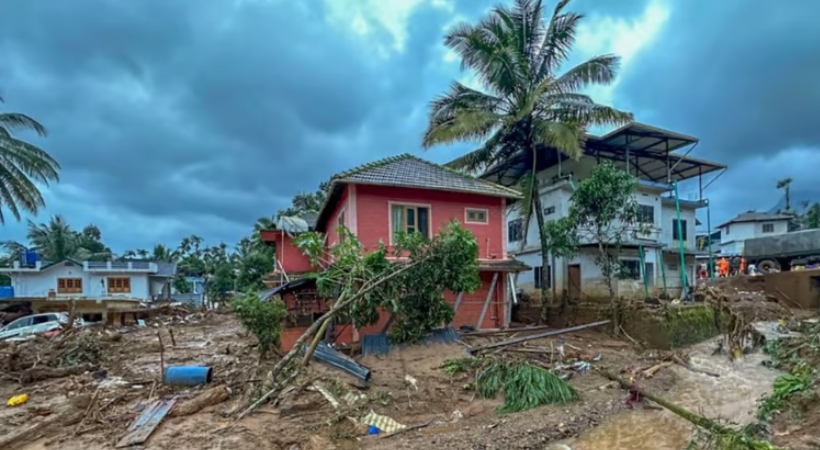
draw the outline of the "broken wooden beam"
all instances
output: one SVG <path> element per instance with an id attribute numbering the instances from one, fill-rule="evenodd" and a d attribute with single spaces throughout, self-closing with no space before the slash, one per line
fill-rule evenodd
<path id="1" fill-rule="evenodd" d="M 499 342 L 473 348 L 467 350 L 471 354 L 494 348 L 503 347 L 537 339 L 565 334 L 592 328 L 605 325 L 610 323 L 610 320 L 601 321 L 562 329 L 549 331 L 542 333 L 514 338 Z"/>

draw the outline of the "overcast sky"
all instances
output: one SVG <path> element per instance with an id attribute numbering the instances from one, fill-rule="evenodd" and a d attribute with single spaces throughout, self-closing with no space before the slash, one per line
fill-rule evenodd
<path id="1" fill-rule="evenodd" d="M 63 168 L 60 183 L 44 190 L 48 207 L 34 220 L 43 221 L 62 213 L 76 228 L 94 222 L 115 251 L 163 243 L 175 245 L 181 237 L 195 232 L 212 242 L 237 242 L 258 218 L 286 206 L 297 191 L 313 190 L 332 173 L 373 159 L 404 152 L 419 154 L 428 101 L 455 78 L 470 81 L 441 43 L 445 30 L 459 20 L 475 20 L 496 0 L 71 0 L 0 1 L 0 91 L 7 102 L 0 109 L 29 113 L 49 128 L 49 138 L 35 141 L 58 159 Z M 747 209 L 767 209 L 777 202 L 776 179 L 794 177 L 794 190 L 809 195 L 820 191 L 812 185 L 820 164 L 820 30 L 814 22 L 820 11 L 820 1 L 775 2 L 760 0 L 575 0 L 569 7 L 587 14 L 574 54 L 576 60 L 611 51 L 623 56 L 622 74 L 612 87 L 592 90 L 596 100 L 635 112 L 637 120 L 701 138 L 692 155 L 728 163 L 731 169 L 708 188 L 714 224 Z M 421 156 L 443 163 L 469 147 L 436 148 Z M 0 239 L 24 239 L 25 225 L 12 220 L 0 228 Z"/>

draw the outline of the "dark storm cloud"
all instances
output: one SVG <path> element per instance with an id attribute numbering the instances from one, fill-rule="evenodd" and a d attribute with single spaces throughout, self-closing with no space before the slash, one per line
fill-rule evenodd
<path id="1" fill-rule="evenodd" d="M 385 60 L 356 38 L 327 24 L 321 2 L 225 2 L 80 0 L 69 2 L 35 0 L 0 4 L 0 52 L 4 57 L 0 80 L 9 108 L 31 114 L 49 127 L 51 135 L 42 145 L 59 159 L 64 168 L 63 179 L 96 195 L 102 212 L 109 206 L 153 220 L 211 215 L 248 227 L 256 217 L 273 213 L 297 191 L 312 190 L 332 173 L 362 162 L 400 152 L 417 151 L 424 117 L 413 113 L 444 86 L 448 78 L 429 66 L 440 63 L 441 29 L 451 16 L 441 9 L 422 9 L 412 20 L 405 52 Z M 235 241 L 235 228 L 213 237 Z M 368 38 L 389 41 L 386 29 Z M 187 232 L 204 233 L 194 223 Z"/>
<path id="2" fill-rule="evenodd" d="M 791 147 L 817 145 L 820 141 L 820 129 L 817 125 L 817 113 L 820 100 L 820 36 L 814 20 L 820 12 L 820 3 L 809 0 L 797 0 L 790 2 L 768 2 L 687 0 L 670 2 L 672 13 L 657 39 L 628 65 L 617 93 L 618 104 L 641 113 L 640 117 L 658 124 L 698 136 L 701 140 L 699 153 L 731 164 L 756 155 L 770 155 Z"/>
<path id="3" fill-rule="evenodd" d="M 616 91 L 616 105 L 634 111 L 638 119 L 699 137 L 701 142 L 693 154 L 729 164 L 729 171 L 712 185 L 706 193 L 711 199 L 712 225 L 747 210 L 769 210 L 782 196 L 782 192 L 775 189 L 776 180 L 789 176 L 795 178 L 793 189 L 813 191 L 815 199 L 820 200 L 820 191 L 814 185 L 814 176 L 806 169 L 820 166 L 820 129 L 817 125 L 817 113 L 820 102 L 820 36 L 814 19 L 820 12 L 820 3 L 804 0 L 788 2 L 767 2 L 686 0 L 667 2 L 672 9 L 669 19 L 656 39 L 630 62 Z"/>
<path id="4" fill-rule="evenodd" d="M 378 28 L 364 40 L 327 21 L 322 1 L 75 0 L 71 1 L 29 0 L 0 3 L 0 85 L 9 109 L 29 113 L 49 127 L 50 137 L 39 143 L 61 161 L 63 182 L 47 194 L 48 208 L 36 221 L 45 221 L 50 214 L 63 213 L 78 227 L 96 220 L 116 249 L 151 245 L 146 239 L 165 239 L 168 244 L 183 234 L 196 233 L 211 239 L 237 240 L 257 217 L 274 213 L 296 192 L 311 190 L 333 173 L 370 160 L 402 152 L 419 152 L 427 102 L 458 76 L 456 63 L 443 68 L 441 43 L 445 26 L 456 17 L 475 20 L 499 0 L 455 0 L 453 10 L 419 7 L 408 22 L 405 51 L 385 59 L 375 50 L 374 43 L 392 44 L 389 30 Z M 641 13 L 648 0 L 613 2 L 574 0 L 569 8 L 589 14 L 627 17 Z M 470 146 L 432 149 L 425 157 L 440 161 L 449 160 Z M 3 230 L 21 238 L 21 225 L 12 225 Z"/>

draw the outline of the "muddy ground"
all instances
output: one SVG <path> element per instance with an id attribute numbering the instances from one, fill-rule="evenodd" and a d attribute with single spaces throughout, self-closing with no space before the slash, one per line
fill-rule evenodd
<path id="1" fill-rule="evenodd" d="M 643 371 L 658 364 L 667 354 L 636 348 L 627 338 L 616 339 L 606 334 L 609 329 L 589 330 L 525 344 L 546 353 L 563 345 L 567 361 L 587 361 L 591 369 L 574 373 L 569 383 L 581 393 L 581 400 L 566 406 L 548 406 L 513 414 L 499 414 L 496 410 L 503 400 L 478 398 L 472 390 L 464 389 L 470 379 L 448 377 L 440 368 L 445 359 L 465 356 L 464 344 L 413 346 L 382 357 L 357 358 L 373 371 L 369 389 L 359 390 L 335 370 L 313 363 L 309 374 L 295 382 L 299 393 L 286 396 L 277 406 L 267 405 L 237 422 L 234 414 L 261 392 L 271 360 L 260 364 L 251 340 L 230 314 L 181 314 L 161 316 L 144 327 L 84 330 L 82 334 L 94 339 L 71 337 L 44 338 L 20 344 L 0 344 L 0 399 L 23 393 L 29 394 L 29 402 L 17 407 L 0 407 L 0 448 L 112 449 L 150 399 L 178 396 L 176 411 L 194 402 L 197 395 L 211 388 L 227 389 L 229 399 L 184 417 L 166 417 L 141 449 L 352 449 L 356 448 L 395 449 L 427 448 L 460 449 L 544 448 L 547 442 L 573 437 L 625 411 L 627 394 L 601 375 L 601 369 L 627 376 L 637 373 L 642 388 L 662 395 L 676 383 L 674 371 L 662 369 L 644 380 Z M 196 388 L 174 388 L 158 383 L 161 365 L 207 365 L 215 370 L 212 384 Z M 355 420 L 371 410 L 410 427 L 424 424 L 428 426 L 391 437 L 369 435 Z M 21 383 L 22 368 L 36 362 L 35 368 L 78 363 L 89 370 L 57 378 Z M 509 334 L 486 337 L 462 337 L 466 345 L 478 345 L 525 333 L 519 329 Z M 323 395 L 310 389 L 317 382 L 342 403 L 335 409 Z M 767 311 L 773 303 L 763 299 L 747 307 Z M 3 437 L 21 433 L 20 439 L 3 447 Z M 97 348 L 72 351 L 81 342 L 93 342 Z M 366 396 L 350 404 L 343 400 L 346 393 Z M 41 423 L 53 423 L 27 433 L 20 432 Z M 408 374 L 416 381 L 416 388 L 405 379 Z"/>
<path id="2" fill-rule="evenodd" d="M 184 322 L 159 327 L 129 327 L 124 334 L 115 330 L 88 330 L 99 340 L 103 357 L 94 369 L 84 373 L 22 385 L 9 375 L 0 383 L 0 397 L 5 399 L 24 392 L 31 398 L 22 406 L 2 408 L 0 415 L 0 437 L 52 418 L 69 408 L 87 415 L 83 421 L 39 431 L 22 439 L 19 448 L 104 449 L 113 447 L 150 397 L 178 395 L 180 407 L 204 390 L 221 384 L 230 388 L 233 398 L 187 417 L 167 417 L 148 440 L 145 449 L 172 449 L 417 448 L 434 445 L 440 448 L 534 448 L 552 440 L 571 437 L 626 409 L 626 394 L 593 370 L 574 374 L 570 382 L 582 394 L 583 402 L 500 416 L 496 411 L 502 400 L 477 399 L 473 391 L 462 389 L 471 380 L 447 377 L 440 368 L 446 358 L 465 356 L 465 346 L 443 344 L 412 347 L 392 352 L 387 356 L 360 358 L 360 362 L 370 368 L 373 374 L 369 389 L 359 390 L 332 369 L 317 365 L 307 379 L 315 379 L 340 398 L 349 392 L 367 396 L 354 406 L 334 409 L 320 393 L 308 391 L 282 402 L 278 407 L 266 406 L 238 422 L 223 415 L 249 402 L 242 394 L 259 381 L 247 377 L 260 372 L 251 343 L 230 314 L 193 315 Z M 546 348 L 564 344 L 567 357 L 594 361 L 595 368 L 617 371 L 654 366 L 658 353 L 637 354 L 630 344 L 597 331 L 585 331 L 553 340 L 531 341 L 527 346 Z M 160 372 L 159 332 L 165 341 L 162 356 L 165 365 L 208 365 L 214 368 L 214 383 L 202 388 L 176 389 L 155 383 Z M 409 426 L 432 422 L 431 426 L 391 438 L 369 436 L 346 417 L 357 417 L 371 410 Z M 661 393 L 675 383 L 672 371 L 663 371 L 643 382 L 647 388 Z M 27 352 L 53 345 L 44 339 L 15 346 L 14 352 Z M 488 338 L 464 338 L 472 344 L 502 339 L 505 335 Z M 417 389 L 404 379 L 407 374 L 417 380 Z M 168 330 L 173 330 L 176 346 L 171 345 Z M 97 390 L 97 398 L 92 408 L 87 407 Z M 100 370 L 106 370 L 105 379 L 100 379 Z M 6 359 L 12 349 L 4 348 Z"/>

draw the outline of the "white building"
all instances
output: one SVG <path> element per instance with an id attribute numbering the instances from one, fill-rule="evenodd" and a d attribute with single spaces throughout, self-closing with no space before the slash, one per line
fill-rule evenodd
<path id="1" fill-rule="evenodd" d="M 176 271 L 176 265 L 172 263 L 143 261 L 99 262 L 68 259 L 52 263 L 40 261 L 28 264 L 15 261 L 12 266 L 0 268 L 0 272 L 10 276 L 15 298 L 69 300 L 96 300 L 121 299 L 147 301 L 165 299 L 170 296 L 170 285 Z"/>
<path id="2" fill-rule="evenodd" d="M 574 186 L 590 174 L 598 162 L 609 161 L 640 179 L 636 195 L 644 225 L 640 228 L 649 227 L 649 232 L 622 237 L 621 262 L 631 273 L 631 279 L 616 281 L 618 295 L 629 295 L 643 292 L 646 284 L 651 294 L 658 294 L 665 286 L 669 295 L 678 295 L 682 280 L 681 271 L 685 269 L 690 286 L 696 275 L 695 258 L 699 253 L 696 243 L 696 211 L 708 204 L 699 192 L 697 200 L 678 198 L 679 214 L 673 193 L 674 187 L 671 183 L 696 178 L 708 173 L 726 169 L 725 165 L 671 153 L 675 150 L 697 143 L 697 139 L 634 122 L 602 137 L 589 136 L 581 159 L 575 161 L 562 157 L 560 161 L 555 150 L 547 152 L 537 168 L 545 220 L 559 219 L 569 213 Z M 552 263 L 543 271 L 536 219 L 532 217 L 528 226 L 526 246 L 520 248 L 524 228 L 519 205 L 512 205 L 508 211 L 507 250 L 534 270 L 519 274 L 518 288 L 535 293 L 545 284 L 556 296 L 566 294 L 569 298 L 606 297 L 608 293 L 601 270 L 594 262 L 598 253 L 597 243 L 588 240 L 582 244 L 579 255 L 571 259 L 550 258 Z M 482 177 L 512 186 L 529 168 L 526 161 L 507 161 L 488 170 Z M 680 237 L 677 225 L 678 213 L 681 221 Z M 681 252 L 685 262 L 681 264 Z M 641 268 L 641 253 L 644 263 Z"/>
<path id="3" fill-rule="evenodd" d="M 743 253 L 743 244 L 748 239 L 785 233 L 789 232 L 789 225 L 793 218 L 789 215 L 783 214 L 748 211 L 716 227 L 720 232 L 720 255 L 739 255 Z"/>

